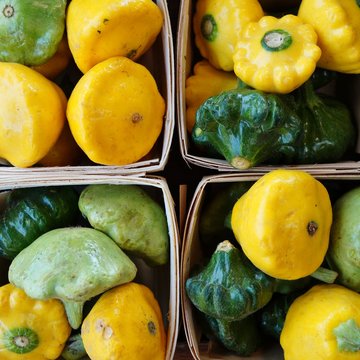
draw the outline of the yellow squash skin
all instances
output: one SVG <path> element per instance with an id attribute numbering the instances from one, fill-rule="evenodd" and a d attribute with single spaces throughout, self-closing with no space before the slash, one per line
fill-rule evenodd
<path id="1" fill-rule="evenodd" d="M 319 46 L 322 51 L 322 55 L 318 63 L 320 67 L 340 72 L 357 74 L 360 73 L 360 5 L 359 1 L 351 0 L 327 0 L 321 1 L 307 0 L 303 0 L 300 5 L 298 15 L 305 22 L 312 25 L 318 34 L 319 40 Z"/>
<path id="2" fill-rule="evenodd" d="M 80 70 L 84 73 L 96 64 L 111 57 L 118 56 L 125 56 L 130 58 L 135 61 L 152 46 L 161 30 L 163 23 L 163 14 L 159 7 L 151 0 L 104 0 L 100 1 L 86 0 L 73 0 L 69 3 L 66 20 L 68 40 L 70 49 L 76 63 Z"/>
<path id="3" fill-rule="evenodd" d="M 149 288 L 143 285 L 131 282 L 112 289 L 103 294 L 91 310 L 85 319 L 81 328 L 81 334 L 84 346 L 87 353 L 92 360 L 142 360 L 146 359 L 161 360 L 165 359 L 166 347 L 166 336 L 159 305 L 152 292 Z"/>
<path id="4" fill-rule="evenodd" d="M 193 26 L 195 39 L 195 43 L 203 57 L 207 59 L 216 68 L 228 71 L 233 71 L 234 65 L 233 58 L 233 54 L 240 32 L 245 25 L 252 21 L 258 21 L 264 14 L 262 8 L 257 0 L 196 0 L 196 7 L 193 19 Z"/>
<path id="5" fill-rule="evenodd" d="M 93 162 L 105 165 L 126 165 L 137 161 L 149 153 L 161 133 L 165 111 L 165 102 L 158 90 L 157 85 L 151 74 L 144 66 L 124 57 L 114 57 L 97 64 L 78 81 L 68 101 L 67 116 L 71 131 L 76 142 Z"/>
<path id="6" fill-rule="evenodd" d="M 24 65 L 13 63 L 0 63 L 0 93 L 7 95 L 0 98 L 0 157 L 5 159 L 11 164 L 18 167 L 30 167 L 44 157 L 57 140 L 61 132 L 66 119 L 63 103 L 65 95 L 62 92 L 55 84 L 36 71 Z"/>
<path id="7" fill-rule="evenodd" d="M 267 92 L 280 93 L 288 93 L 296 89 L 309 79 L 316 67 L 317 62 L 321 55 L 321 51 L 317 44 L 317 34 L 311 25 L 305 23 L 298 17 L 294 15 L 286 15 L 279 19 L 272 16 L 264 16 L 259 22 L 248 24 L 244 29 L 242 35 L 237 43 L 234 55 L 234 72 L 241 80 L 255 89 Z"/>
<path id="8" fill-rule="evenodd" d="M 293 302 L 288 311 L 280 338 L 280 342 L 284 352 L 285 360 L 356 360 L 360 358 L 359 342 L 360 310 L 360 295 L 356 292 L 339 285 L 317 285 L 312 288 Z M 350 342 L 344 345 L 347 349 L 341 349 L 338 344 L 337 335 Z M 348 329 L 340 329 L 344 324 L 349 326 Z M 353 344 L 357 348 L 350 349 Z"/>
<path id="9" fill-rule="evenodd" d="M 28 297 L 24 291 L 10 284 L 6 284 L 0 288 L 0 358 L 5 360 L 44 360 L 57 359 L 60 355 L 71 332 L 67 319 L 63 305 L 59 300 L 36 300 Z M 38 340 L 38 344 L 35 348 L 28 352 L 18 353 L 11 351 L 5 345 L 4 338 L 7 331 L 15 329 L 29 329 L 37 335 Z M 22 344 L 26 343 L 27 339 L 21 339 L 19 336 L 17 340 Z"/>
<path id="10" fill-rule="evenodd" d="M 277 278 L 291 280 L 307 276 L 314 272 L 322 263 L 329 245 L 329 237 L 332 220 L 332 209 L 330 199 L 326 188 L 312 176 L 305 172 L 297 170 L 279 169 L 270 172 L 261 177 L 236 203 L 232 210 L 231 225 L 235 236 L 245 253 L 252 263 L 268 275 Z"/>
<path id="11" fill-rule="evenodd" d="M 196 111 L 205 100 L 224 91 L 234 89 L 236 88 L 238 79 L 233 72 L 226 72 L 215 68 L 206 60 L 202 60 L 195 64 L 193 71 L 193 75 L 189 76 L 186 80 L 185 94 L 187 107 L 186 114 L 186 119 L 187 129 L 190 134 L 195 123 Z"/>

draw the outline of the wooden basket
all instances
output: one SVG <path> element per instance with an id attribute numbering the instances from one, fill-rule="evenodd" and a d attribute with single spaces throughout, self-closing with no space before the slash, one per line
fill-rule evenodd
<path id="1" fill-rule="evenodd" d="M 162 29 L 157 39 L 150 49 L 137 61 L 146 67 L 151 73 L 155 79 L 159 90 L 166 103 L 166 111 L 164 117 L 164 123 L 162 132 L 152 149 L 143 159 L 131 164 L 120 166 L 114 166 L 100 165 L 93 163 L 87 158 L 79 165 L 75 166 L 57 167 L 42 167 L 35 165 L 30 168 L 18 168 L 11 166 L 3 159 L 0 163 L 7 166 L 0 166 L 0 173 L 8 173 L 16 175 L 27 173 L 41 174 L 49 172 L 56 172 L 63 170 L 69 173 L 86 171 L 90 174 L 108 173 L 119 174 L 149 173 L 163 170 L 168 160 L 171 145 L 175 126 L 175 98 L 174 100 L 175 87 L 173 37 L 167 3 L 165 0 L 154 0 L 161 10 L 164 17 L 164 21 Z"/>
<path id="2" fill-rule="evenodd" d="M 259 175 L 279 167 L 301 169 L 309 172 L 313 174 L 323 173 L 334 174 L 354 174 L 360 172 L 360 161 L 358 161 L 360 150 L 360 136 L 358 139 L 354 159 L 346 159 L 345 161 L 333 163 L 278 166 L 267 165 L 259 166 L 244 170 L 240 170 L 233 167 L 225 160 L 212 158 L 202 155 L 192 146 L 191 135 L 187 130 L 186 125 L 185 83 L 187 78 L 192 72 L 193 66 L 200 56 L 194 44 L 193 25 L 193 15 L 195 0 L 183 0 L 181 3 L 178 26 L 176 55 L 177 61 L 177 70 L 176 74 L 177 88 L 177 110 L 179 141 L 182 156 L 189 166 L 193 165 L 214 170 L 221 172 L 244 172 Z M 341 90 L 346 86 L 347 91 L 346 98 L 351 100 L 351 111 L 353 112 L 358 129 L 360 129 L 360 105 L 358 101 L 360 94 L 360 75 L 352 75 L 345 78 L 341 81 Z M 283 0 L 259 0 L 265 9 L 270 6 L 275 9 L 285 3 Z M 286 2 L 289 7 L 300 2 L 296 0 Z M 345 95 L 341 93 L 342 98 Z"/>
<path id="3" fill-rule="evenodd" d="M 183 323 L 187 342 L 194 359 L 199 360 L 221 359 L 222 360 L 283 360 L 283 353 L 279 343 L 272 346 L 265 347 L 248 357 L 242 357 L 228 351 L 218 343 L 213 341 L 209 341 L 204 337 L 196 316 L 197 311 L 186 294 L 185 285 L 186 281 L 189 277 L 192 270 L 202 263 L 202 259 L 204 259 L 204 253 L 199 238 L 199 221 L 202 209 L 206 200 L 206 195 L 216 193 L 225 185 L 234 182 L 253 182 L 260 178 L 252 175 L 242 176 L 235 174 L 219 174 L 221 175 L 206 176 L 201 180 L 196 189 L 189 207 L 185 224 L 181 256 L 180 275 L 181 306 Z M 331 181 L 340 194 L 356 186 L 360 186 L 360 176 L 325 176 L 314 176 L 321 182 Z"/>
<path id="4" fill-rule="evenodd" d="M 10 181 L 0 182 L 0 205 L 2 204 L 7 191 L 16 188 L 25 188 L 43 186 L 74 186 L 80 189 L 89 184 L 114 184 L 125 185 L 134 184 L 142 187 L 154 197 L 163 207 L 166 215 L 170 244 L 169 263 L 165 265 L 157 267 L 151 267 L 147 265 L 141 260 L 132 258 L 138 269 L 137 275 L 134 281 L 141 283 L 147 286 L 152 290 L 160 305 L 167 334 L 167 341 L 166 360 L 171 360 L 174 356 L 178 334 L 179 322 L 179 300 L 180 296 L 179 291 L 179 237 L 177 221 L 172 197 L 165 178 L 159 177 L 154 177 L 118 176 L 114 177 L 104 176 L 99 176 L 93 179 L 79 176 L 69 180 L 60 176 L 56 178 L 44 180 L 35 178 L 31 179 L 21 179 L 12 183 Z M 8 272 L 9 261 L 0 257 L 0 286 L 8 283 L 7 270 Z"/>

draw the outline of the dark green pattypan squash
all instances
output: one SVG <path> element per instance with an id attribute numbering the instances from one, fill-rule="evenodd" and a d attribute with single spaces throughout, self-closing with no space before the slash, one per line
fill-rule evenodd
<path id="1" fill-rule="evenodd" d="M 205 317 L 212 331 L 213 336 L 227 349 L 241 356 L 249 356 L 259 349 L 262 344 L 262 337 L 256 316 L 252 314 L 241 320 L 237 321 L 227 321 L 220 319 L 218 319 L 205 315 Z"/>
<path id="2" fill-rule="evenodd" d="M 287 312 L 292 302 L 302 293 L 298 292 L 293 292 L 285 295 L 283 294 L 275 294 L 268 304 L 263 308 L 259 312 L 260 323 L 260 327 L 263 332 L 273 338 L 279 340 L 280 336 L 284 323 Z"/>
<path id="3" fill-rule="evenodd" d="M 324 94 L 317 93 L 315 89 L 329 83 L 334 77 L 335 73 L 327 73 L 319 69 L 310 80 L 290 94 L 280 95 L 266 93 L 246 87 L 230 90 L 209 98 L 201 105 L 196 114 L 196 119 L 192 134 L 194 145 L 211 157 L 215 151 L 228 161 L 234 168 L 245 169 L 264 163 L 301 164 L 314 163 L 335 162 L 341 159 L 354 144 L 355 134 L 355 129 L 349 109 L 345 104 Z"/>
<path id="4" fill-rule="evenodd" d="M 225 240 L 218 245 L 209 262 L 199 273 L 187 279 L 186 284 L 186 292 L 191 301 L 198 310 L 212 317 L 228 321 L 241 320 L 264 306 L 271 298 L 273 294 L 275 283 L 275 279 L 268 276 L 255 267 L 238 248 L 234 247 L 229 241 Z"/>
<path id="5" fill-rule="evenodd" d="M 10 259 L 13 259 L 17 254 L 40 236 L 48 231 L 56 228 L 74 225 L 80 214 L 78 207 L 78 194 L 73 188 L 64 186 L 65 187 L 44 187 L 17 189 L 11 191 L 7 199 L 5 209 L 0 216 L 0 256 Z"/>
<path id="6" fill-rule="evenodd" d="M 113 240 L 103 233 L 91 228 L 73 227 L 52 230 L 42 235 L 17 255 L 10 265 L 8 274 L 9 280 L 13 285 L 22 289 L 32 298 L 41 299 L 57 298 L 63 302 L 70 325 L 75 329 L 81 326 L 83 305 L 87 301 L 111 288 L 133 280 L 136 276 L 137 268 L 124 252 L 117 246 Z"/>
<path id="7" fill-rule="evenodd" d="M 150 265 L 162 265 L 168 263 L 169 251 L 169 237 L 166 216 L 162 207 L 142 188 L 136 185 L 125 185 L 97 184 L 88 186 L 80 193 L 79 204 L 80 210 L 90 223 L 92 227 L 105 233 L 115 241 L 121 249 L 134 255 L 142 258 Z"/>
<path id="8" fill-rule="evenodd" d="M 302 164 L 309 163 L 314 163 L 335 162 L 341 159 L 354 143 L 356 131 L 352 121 L 351 113 L 346 105 L 338 100 L 325 94 L 317 93 L 311 81 L 308 81 L 294 92 L 297 106 L 296 112 L 302 120 L 303 128 L 296 142 L 296 149 L 294 163 L 298 163 Z"/>
<path id="9" fill-rule="evenodd" d="M 0 61 L 5 62 L 14 62 L 26 65 L 39 65 L 44 63 L 54 55 L 63 36 L 65 25 L 65 13 L 67 0 L 10 0 L 1 2 L 0 23 Z"/>
<path id="10" fill-rule="evenodd" d="M 195 125 L 192 132 L 192 138 L 195 145 L 202 149 L 212 148 L 220 154 L 234 167 L 240 169 L 246 169 L 267 161 L 270 158 L 279 153 L 287 155 L 290 159 L 294 157 L 295 151 L 295 142 L 301 131 L 301 120 L 294 110 L 294 104 L 290 101 L 291 97 L 287 96 L 267 93 L 245 87 L 223 92 L 206 100 L 197 111 Z"/>

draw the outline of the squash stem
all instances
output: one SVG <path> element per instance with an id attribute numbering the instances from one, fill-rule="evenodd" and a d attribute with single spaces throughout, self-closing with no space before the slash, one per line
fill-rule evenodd
<path id="1" fill-rule="evenodd" d="M 338 275 L 338 273 L 337 272 L 323 267 L 319 267 L 317 270 L 310 275 L 311 276 L 325 283 L 331 284 L 334 283 Z"/>
<path id="2" fill-rule="evenodd" d="M 80 327 L 82 320 L 82 315 L 84 303 L 82 302 L 77 302 L 63 301 L 63 302 L 68 320 L 70 325 L 73 329 L 77 329 Z"/>
<path id="3" fill-rule="evenodd" d="M 240 157 L 233 157 L 235 158 L 231 159 L 231 165 L 236 168 L 241 170 L 243 169 L 247 169 L 251 167 L 251 163 L 247 159 Z"/>

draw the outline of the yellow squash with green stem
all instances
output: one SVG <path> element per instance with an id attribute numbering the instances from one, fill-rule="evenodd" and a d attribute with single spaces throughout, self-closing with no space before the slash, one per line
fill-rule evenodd
<path id="1" fill-rule="evenodd" d="M 237 44 L 234 54 L 234 72 L 240 79 L 253 88 L 267 92 L 274 93 L 289 93 L 299 87 L 309 79 L 315 70 L 317 62 L 321 55 L 321 51 L 317 44 L 317 34 L 311 25 L 305 23 L 298 17 L 294 15 L 286 15 L 279 19 L 272 16 L 264 16 L 258 22 L 254 22 L 245 26 Z"/>
<path id="2" fill-rule="evenodd" d="M 22 290 L 10 284 L 6 284 L 0 288 L 0 358 L 5 360 L 48 360 L 57 359 L 60 355 L 71 332 L 71 328 L 69 324 L 66 316 L 64 307 L 60 301 L 55 299 L 47 300 L 38 300 L 31 298 Z"/>
<path id="3" fill-rule="evenodd" d="M 360 295 L 356 292 L 340 285 L 323 285 L 314 286 L 303 295 L 297 298 L 291 305 L 286 316 L 283 329 L 279 340 L 284 351 L 285 360 L 355 360 L 360 358 Z"/>

